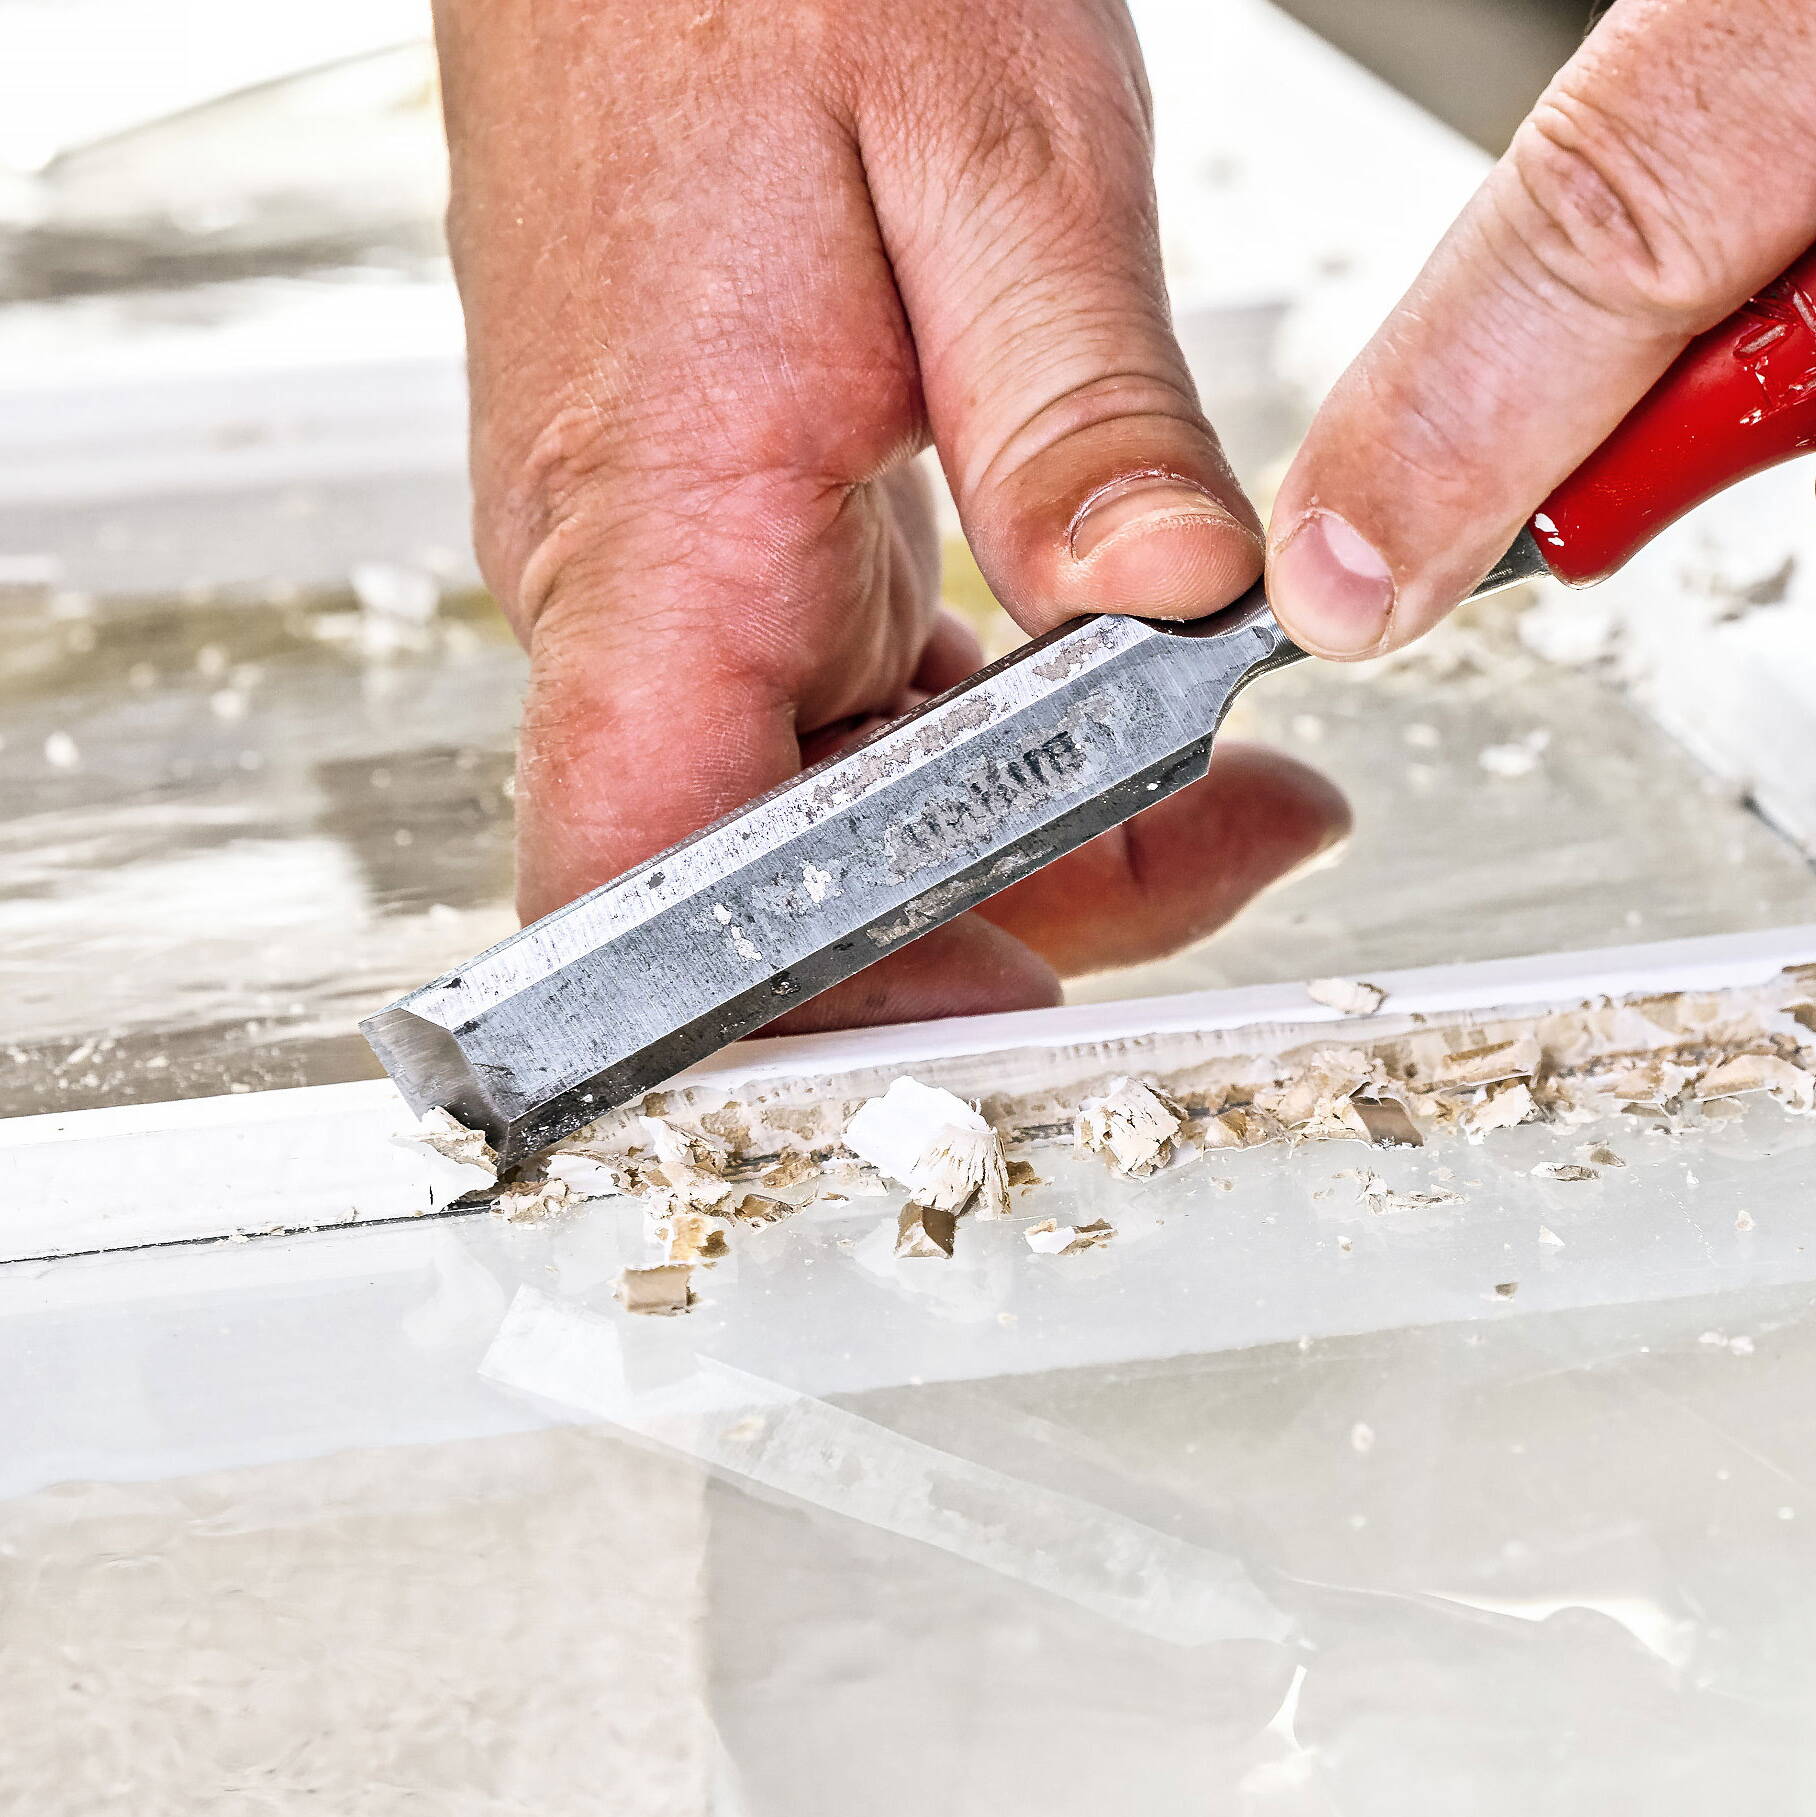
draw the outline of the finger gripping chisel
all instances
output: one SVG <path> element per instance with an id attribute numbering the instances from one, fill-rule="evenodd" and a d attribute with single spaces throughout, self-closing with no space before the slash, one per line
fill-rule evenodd
<path id="1" fill-rule="evenodd" d="M 509 1167 L 1206 775 L 1214 737 L 1241 688 L 1300 657 L 1257 588 L 1228 609 L 1187 624 L 1102 616 L 1078 620 L 1034 641 L 869 738 L 506 940 L 363 1022 L 363 1032 L 416 1113 L 440 1106 L 485 1135 Z M 1816 250 L 1720 326 L 1697 339 L 1595 454 L 1547 499 L 1475 595 L 1549 575 L 1579 586 L 1605 579 L 1670 522 L 1737 480 L 1816 446 Z"/>

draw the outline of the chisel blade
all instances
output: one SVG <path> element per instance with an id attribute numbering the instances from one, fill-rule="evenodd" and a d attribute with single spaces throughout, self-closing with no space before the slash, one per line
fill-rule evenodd
<path id="1" fill-rule="evenodd" d="M 1181 625 L 1110 616 L 1081 619 L 1033 642 L 852 748 L 526 929 L 365 1021 L 363 1032 L 417 1113 L 439 1106 L 485 1134 L 507 1166 L 520 1161 L 1205 775 L 1214 736 L 1237 692 L 1252 679 L 1299 658 L 1257 589 L 1226 611 Z"/>

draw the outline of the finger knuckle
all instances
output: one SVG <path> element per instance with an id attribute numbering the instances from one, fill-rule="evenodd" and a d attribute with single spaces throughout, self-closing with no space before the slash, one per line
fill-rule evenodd
<path id="1" fill-rule="evenodd" d="M 1503 188 L 1502 214 L 1515 237 L 1525 271 L 1542 287 L 1601 313 L 1675 333 L 1695 332 L 1722 288 L 1715 256 L 1724 238 L 1717 223 L 1705 217 L 1702 182 L 1677 168 L 1678 155 L 1652 129 L 1560 84 L 1543 100 L 1517 135 L 1505 168 L 1513 180 Z"/>

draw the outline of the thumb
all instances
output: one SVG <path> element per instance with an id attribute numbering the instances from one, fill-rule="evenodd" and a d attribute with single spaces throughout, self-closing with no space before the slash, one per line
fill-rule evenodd
<path id="1" fill-rule="evenodd" d="M 870 131 L 895 143 L 867 161 L 877 213 L 915 339 L 927 416 L 972 548 L 998 599 L 1033 633 L 1094 610 L 1189 619 L 1225 605 L 1256 580 L 1262 556 L 1258 522 L 1202 413 L 1169 322 L 1155 217 L 1147 94 L 1134 35 L 1121 9 L 1098 0 L 1023 0 L 1023 4 L 963 9 L 964 66 L 989 68 L 991 81 L 885 95 L 871 107 Z M 925 64 L 888 79 L 913 85 Z"/>
<path id="2" fill-rule="evenodd" d="M 1623 0 L 1565 68 L 1407 296 L 1329 397 L 1281 489 L 1271 538 L 1270 597 L 1287 631 L 1308 651 L 1338 658 L 1371 656 L 1420 636 L 1475 587 L 1541 502 L 1604 441 L 1694 336 L 1723 319 L 1806 248 L 1816 227 L 1816 164 L 1806 153 L 1816 126 L 1816 11 L 1753 0 L 1712 7 L 1690 0 Z"/>

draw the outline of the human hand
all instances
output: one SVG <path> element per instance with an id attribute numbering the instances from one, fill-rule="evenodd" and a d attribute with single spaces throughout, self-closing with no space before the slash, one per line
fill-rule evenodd
<path id="1" fill-rule="evenodd" d="M 1373 655 L 1419 637 L 1468 594 L 1543 500 L 1605 440 L 1694 336 L 1725 318 L 1816 241 L 1816 11 L 1759 0 L 1620 0 L 1559 77 L 1412 289 L 1327 400 L 1278 497 L 1270 539 L 1269 597 L 1290 634 L 1314 653 L 1341 658 Z"/>
<path id="2" fill-rule="evenodd" d="M 937 444 L 972 546 L 996 594 L 1030 633 L 1096 609 L 1190 618 L 1229 603 L 1260 571 L 1260 529 L 1202 416 L 1168 322 L 1154 223 L 1146 91 L 1133 32 L 1116 0 L 438 0 L 453 173 L 452 242 L 469 324 L 478 545 L 485 574 L 532 655 L 518 784 L 520 909 L 533 918 L 596 886 L 972 671 L 980 657 L 971 633 L 937 606 L 938 547 L 917 451 Z M 1330 787 L 1288 759 L 1238 747 L 1222 754 L 1209 779 L 795 1013 L 790 1027 L 1012 1009 L 1057 1000 L 1057 975 L 1150 959 L 1198 937 L 1340 833 L 1346 812 Z"/>

